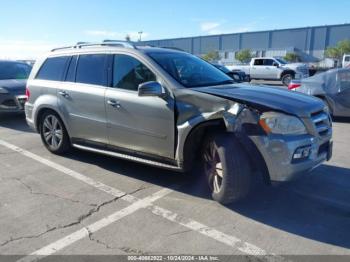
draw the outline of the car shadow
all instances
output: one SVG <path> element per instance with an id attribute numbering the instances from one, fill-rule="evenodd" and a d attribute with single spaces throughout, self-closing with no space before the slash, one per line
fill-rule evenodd
<path id="1" fill-rule="evenodd" d="M 0 128 L 2 127 L 19 131 L 24 132 L 34 132 L 30 128 L 26 123 L 25 117 L 24 113 L 0 113 Z"/>
<path id="2" fill-rule="evenodd" d="M 317 241 L 350 249 L 350 238 L 348 234 L 350 230 L 350 169 L 326 165 L 322 165 L 312 172 L 292 182 L 277 184 L 270 186 L 264 186 L 254 191 L 247 199 L 224 207 L 259 222 L 289 233 L 297 235 Z M 67 157 L 98 166 L 104 169 L 115 173 L 160 186 L 174 189 L 179 192 L 204 199 L 211 199 L 210 193 L 204 179 L 198 176 L 185 175 L 109 157 L 73 150 Z"/>
<path id="3" fill-rule="evenodd" d="M 259 187 L 253 190 L 249 197 L 242 201 L 222 207 L 230 211 L 285 232 L 313 240 L 345 248 L 350 248 L 350 205 L 350 169 L 329 165 L 322 165 L 310 173 L 291 182 Z M 182 174 L 111 157 L 73 149 L 63 157 L 98 166 L 104 170 L 112 172 L 119 176 L 124 176 L 159 186 L 173 189 L 178 192 L 198 198 L 212 199 L 204 178 L 199 175 Z M 23 116 L 6 120 L 0 119 L 0 125 L 17 130 L 28 131 Z"/>

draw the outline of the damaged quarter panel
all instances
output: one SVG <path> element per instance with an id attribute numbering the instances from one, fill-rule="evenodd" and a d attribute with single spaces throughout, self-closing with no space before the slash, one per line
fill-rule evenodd
<path id="1" fill-rule="evenodd" d="M 229 131 L 233 131 L 233 127 L 235 119 L 235 115 L 239 114 L 240 104 L 224 98 L 204 93 L 201 93 L 194 90 L 182 88 L 183 89 L 174 89 L 173 91 L 176 98 L 176 114 L 177 122 L 176 124 L 178 132 L 178 146 L 176 152 L 176 158 L 179 162 L 183 162 L 184 158 L 184 146 L 189 133 L 198 125 L 204 122 L 215 120 L 221 120 L 225 122 L 226 128 Z"/>

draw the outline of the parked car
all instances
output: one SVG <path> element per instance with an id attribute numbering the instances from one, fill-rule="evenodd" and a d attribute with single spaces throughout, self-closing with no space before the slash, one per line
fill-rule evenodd
<path id="1" fill-rule="evenodd" d="M 272 181 L 285 181 L 310 170 L 331 157 L 332 147 L 332 129 L 329 116 L 322 101 L 312 97 L 275 88 L 235 84 L 231 78 L 205 61 L 188 53 L 163 48 L 137 47 L 127 42 L 109 42 L 98 44 L 85 44 L 67 48 L 55 49 L 45 57 L 36 62 L 28 81 L 28 101 L 25 106 L 26 118 L 29 125 L 40 133 L 44 145 L 51 153 L 62 154 L 73 147 L 181 172 L 199 172 L 209 185 L 214 199 L 222 203 L 228 203 L 244 198 L 258 179 L 262 178 L 268 183 Z"/>
<path id="2" fill-rule="evenodd" d="M 225 66 L 218 64 L 213 64 L 214 66 L 226 74 L 237 82 L 237 83 L 248 82 L 250 81 L 249 76 L 245 74 L 246 73 L 240 70 L 236 70 L 232 71 L 230 70 Z"/>
<path id="3" fill-rule="evenodd" d="M 16 112 L 23 112 L 24 108 L 24 104 L 26 100 L 25 90 L 26 84 L 26 80 L 30 74 L 31 68 L 28 64 L 20 62 L 4 60 L 0 60 L 0 113 L 9 112 L 13 113 Z"/>
<path id="4" fill-rule="evenodd" d="M 228 69 L 233 70 L 238 69 L 243 71 L 250 76 L 250 79 L 271 80 L 280 80 L 286 86 L 288 86 L 291 80 L 297 78 L 304 78 L 309 76 L 309 70 L 307 64 L 297 63 L 288 63 L 281 58 L 267 57 L 263 57 L 261 58 L 252 58 L 249 65 L 242 65 L 228 66 Z"/>
<path id="5" fill-rule="evenodd" d="M 334 116 L 346 117 L 350 117 L 350 69 L 336 69 L 330 70 L 326 72 L 318 74 L 312 77 L 301 80 L 293 80 L 289 86 L 290 90 L 301 92 L 306 94 L 315 96 L 322 99 L 328 106 L 331 114 Z"/>
<path id="6" fill-rule="evenodd" d="M 345 68 L 350 68 L 350 54 L 344 54 L 342 63 L 342 67 Z"/>

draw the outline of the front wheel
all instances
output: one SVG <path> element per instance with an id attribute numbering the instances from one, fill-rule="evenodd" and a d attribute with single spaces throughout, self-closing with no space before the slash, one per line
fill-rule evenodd
<path id="1" fill-rule="evenodd" d="M 42 141 L 47 149 L 51 152 L 57 154 L 62 154 L 70 149 L 70 142 L 68 134 L 62 121 L 59 116 L 55 113 L 50 111 L 46 111 L 41 118 L 40 127 L 40 133 Z"/>
<path id="2" fill-rule="evenodd" d="M 291 82 L 294 78 L 295 77 L 291 74 L 287 74 L 283 75 L 281 80 L 283 84 L 283 85 L 288 87 Z"/>
<path id="3" fill-rule="evenodd" d="M 252 173 L 249 165 L 249 161 L 247 155 L 244 150 L 232 134 L 223 133 L 209 137 L 204 147 L 203 154 L 203 163 L 205 175 L 212 193 L 212 198 L 220 203 L 225 204 L 235 202 L 247 196 L 251 187 L 252 177 Z"/>

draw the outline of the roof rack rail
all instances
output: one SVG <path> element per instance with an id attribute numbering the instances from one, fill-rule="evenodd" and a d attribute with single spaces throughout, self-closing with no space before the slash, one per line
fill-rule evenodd
<path id="1" fill-rule="evenodd" d="M 123 47 L 136 49 L 136 44 L 135 46 L 132 42 L 128 41 L 116 40 L 112 40 L 106 39 L 105 41 L 104 39 L 102 45 L 112 45 L 123 46 Z"/>
<path id="2" fill-rule="evenodd" d="M 84 42 L 77 42 L 77 44 L 73 46 L 68 46 L 56 48 L 52 49 L 51 52 L 53 52 L 59 50 L 70 49 L 74 49 L 86 47 L 101 46 L 99 47 L 106 46 L 115 46 L 128 48 L 137 49 L 137 48 L 132 42 L 116 40 L 104 40 L 104 41 L 100 43 Z"/>

